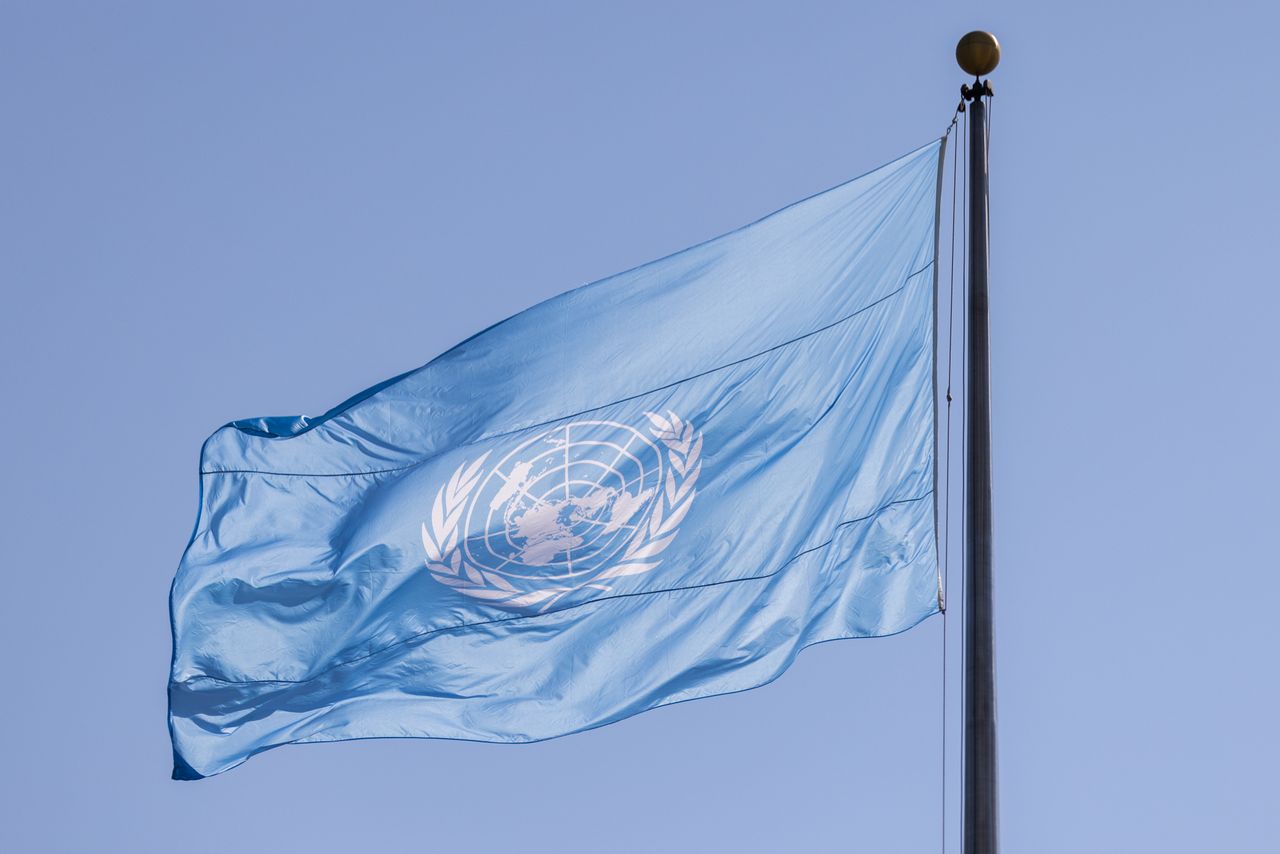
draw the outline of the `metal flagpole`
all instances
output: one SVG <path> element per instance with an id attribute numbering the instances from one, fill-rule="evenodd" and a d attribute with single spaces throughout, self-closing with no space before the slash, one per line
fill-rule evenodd
<path id="1" fill-rule="evenodd" d="M 969 429 L 967 441 L 966 532 L 964 624 L 965 644 L 964 760 L 964 854 L 996 854 L 998 847 L 998 802 L 992 576 L 992 523 L 988 302 L 988 129 L 985 99 L 994 94 L 983 76 L 996 69 L 1001 51 L 993 34 L 977 31 L 963 36 L 955 50 L 960 67 L 975 78 L 973 85 L 962 86 L 962 97 L 968 102 L 970 135 L 969 154 L 969 257 L 967 407 Z"/>

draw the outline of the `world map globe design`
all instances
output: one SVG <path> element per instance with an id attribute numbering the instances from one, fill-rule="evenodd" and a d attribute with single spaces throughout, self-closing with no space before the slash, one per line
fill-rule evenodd
<path id="1" fill-rule="evenodd" d="M 472 566 L 513 580 L 577 579 L 606 569 L 643 529 L 662 488 L 663 453 L 648 437 L 629 425 L 607 421 L 581 421 L 555 427 L 519 445 L 491 469 L 478 486 L 465 520 L 464 560 Z"/>

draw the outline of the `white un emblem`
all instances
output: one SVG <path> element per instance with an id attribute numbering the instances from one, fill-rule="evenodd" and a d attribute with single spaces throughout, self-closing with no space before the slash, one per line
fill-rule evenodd
<path id="1" fill-rule="evenodd" d="M 490 453 L 460 466 L 437 495 L 421 533 L 428 568 L 435 579 L 464 594 L 502 606 L 546 610 L 572 592 L 587 588 L 608 593 L 611 579 L 648 572 L 660 564 L 659 555 L 673 541 L 695 495 L 703 437 L 691 424 L 669 410 L 667 414 L 645 413 L 647 431 L 614 421 L 586 420 L 559 425 L 523 442 L 489 467 Z"/>

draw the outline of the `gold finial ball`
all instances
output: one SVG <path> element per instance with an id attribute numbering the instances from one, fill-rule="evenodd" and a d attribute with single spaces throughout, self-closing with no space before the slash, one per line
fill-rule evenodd
<path id="1" fill-rule="evenodd" d="M 975 77 L 981 77 L 991 73 L 997 66 L 1000 59 L 1000 47 L 995 35 L 984 31 L 973 31 L 962 37 L 956 47 L 957 62 L 964 71 Z"/>

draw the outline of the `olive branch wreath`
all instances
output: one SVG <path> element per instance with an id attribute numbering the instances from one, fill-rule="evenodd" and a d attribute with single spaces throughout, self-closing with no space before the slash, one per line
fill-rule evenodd
<path id="1" fill-rule="evenodd" d="M 566 595 L 585 586 L 607 592 L 613 588 L 601 581 L 649 572 L 661 563 L 659 555 L 671 544 L 696 495 L 696 483 L 701 470 L 702 433 L 669 409 L 665 415 L 645 411 L 652 435 L 666 448 L 666 473 L 648 517 L 634 533 L 617 563 L 582 585 L 549 587 L 526 592 L 520 591 L 499 573 L 478 568 L 463 560 L 460 537 L 464 512 L 481 479 L 482 466 L 490 454 L 486 453 L 471 463 L 462 463 L 436 495 L 429 519 L 421 524 L 421 536 L 426 558 L 426 567 L 435 580 L 463 594 L 504 607 L 525 608 L 536 606 L 544 612 Z"/>

